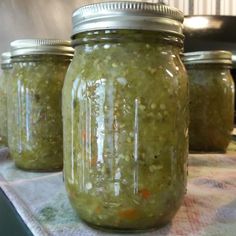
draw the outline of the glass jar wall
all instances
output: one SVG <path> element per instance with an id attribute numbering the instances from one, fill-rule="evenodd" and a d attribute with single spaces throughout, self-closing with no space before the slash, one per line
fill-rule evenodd
<path id="1" fill-rule="evenodd" d="M 61 93 L 65 74 L 72 57 L 72 49 L 69 42 L 62 42 L 46 40 L 41 41 L 29 40 L 12 42 L 12 51 L 13 55 L 12 59 L 13 67 L 12 76 L 9 82 L 8 116 L 9 132 L 9 146 L 11 155 L 15 162 L 16 166 L 26 170 L 45 171 L 62 170 L 63 160 L 62 126 L 61 107 Z M 29 47 L 28 50 L 23 51 L 21 47 Z M 48 47 L 44 48 L 47 43 Z"/>
<path id="2" fill-rule="evenodd" d="M 63 89 L 63 118 L 64 140 L 64 177 L 67 191 L 72 205 L 84 221 L 96 227 L 118 230 L 140 230 L 158 227 L 170 221 L 180 206 L 186 190 L 186 178 L 187 168 L 186 164 L 188 149 L 188 87 L 185 70 L 179 56 L 182 45 L 182 35 L 177 35 L 165 32 L 119 29 L 121 30 L 106 30 L 83 32 L 74 34 L 75 56 L 67 74 Z M 161 13 L 154 13 L 153 19 Z M 159 6 L 150 4 L 150 7 Z"/>

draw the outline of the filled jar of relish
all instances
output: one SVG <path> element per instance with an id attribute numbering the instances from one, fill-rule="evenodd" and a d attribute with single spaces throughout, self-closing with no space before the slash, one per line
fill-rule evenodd
<path id="1" fill-rule="evenodd" d="M 103 229 L 136 231 L 159 227 L 169 222 L 181 205 L 186 188 L 186 184 L 188 145 L 188 84 L 186 72 L 179 55 L 183 45 L 183 37 L 182 30 L 183 14 L 176 9 L 160 4 L 155 4 L 140 2 L 122 2 L 101 3 L 85 6 L 75 11 L 73 17 L 73 45 L 75 49 L 75 56 L 67 73 L 63 89 L 64 168 L 64 177 L 67 191 L 72 205 L 84 221 L 95 227 L 99 227 Z"/>
<path id="2" fill-rule="evenodd" d="M 231 133 L 233 129 L 234 107 L 234 83 L 230 71 L 232 64 L 231 53 L 227 51 L 200 51 L 196 52 L 184 53 L 184 62 L 188 72 L 190 87 L 190 126 L 189 130 L 190 140 L 190 151 L 211 152 L 225 152 L 228 145 L 231 139 Z"/>
<path id="3" fill-rule="evenodd" d="M 12 70 L 11 56 L 10 52 L 3 52 L 1 56 L 1 66 L 2 72 L 0 78 L 0 147 L 7 146 L 8 146 L 8 142 L 7 141 L 8 137 L 7 120 L 7 87 L 8 81 L 10 78 Z"/>
<path id="4" fill-rule="evenodd" d="M 63 154 L 61 100 L 62 90 L 65 74 L 73 56 L 73 49 L 69 41 L 44 39 L 25 39 L 23 40 L 17 40 L 11 43 L 11 48 L 13 69 L 11 78 L 8 84 L 9 92 L 8 107 L 9 143 L 10 153 L 17 167 L 27 170 L 38 171 L 52 171 L 62 169 L 63 163 Z"/>

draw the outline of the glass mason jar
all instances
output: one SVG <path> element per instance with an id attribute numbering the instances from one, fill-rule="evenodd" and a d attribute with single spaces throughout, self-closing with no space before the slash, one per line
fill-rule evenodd
<path id="1" fill-rule="evenodd" d="M 188 151 L 188 87 L 185 68 L 180 59 L 179 54 L 183 45 L 182 25 L 183 17 L 181 12 L 163 5 L 132 2 L 127 3 L 113 2 L 96 4 L 80 8 L 73 14 L 74 30 L 72 38 L 75 49 L 75 56 L 67 73 L 63 89 L 64 171 L 64 177 L 69 199 L 81 218 L 90 225 L 104 229 L 136 231 L 158 227 L 170 221 L 180 206 L 186 190 L 186 178 L 187 168 L 186 163 Z"/>
<path id="2" fill-rule="evenodd" d="M 234 83 L 235 86 L 236 82 L 236 52 L 234 51 L 231 53 L 233 54 L 232 57 L 232 64 L 231 73 Z M 234 96 L 234 124 L 236 124 L 236 96 Z"/>
<path id="3" fill-rule="evenodd" d="M 71 61 L 73 53 L 73 49 L 70 45 L 70 41 L 34 39 L 28 39 L 24 40 L 18 40 L 11 43 L 13 69 L 11 78 L 8 86 L 9 90 L 8 103 L 9 147 L 11 156 L 14 160 L 17 167 L 27 170 L 42 171 L 52 171 L 62 169 L 63 163 L 62 119 L 61 110 L 61 96 L 64 79 L 68 66 Z"/>
<path id="4" fill-rule="evenodd" d="M 11 56 L 10 52 L 6 52 L 1 54 L 1 65 L 2 73 L 0 79 L 0 146 L 8 146 L 7 137 L 8 137 L 7 124 L 7 81 L 9 80 L 11 73 L 12 66 L 11 61 Z"/>
<path id="5" fill-rule="evenodd" d="M 190 140 L 190 150 L 195 151 L 225 152 L 231 138 L 231 133 L 233 129 L 234 105 L 234 85 L 230 70 L 232 64 L 231 57 L 231 53 L 226 51 L 206 51 L 202 52 L 185 53 L 184 58 L 185 64 L 188 72 L 190 84 L 190 126 L 189 130 Z"/>

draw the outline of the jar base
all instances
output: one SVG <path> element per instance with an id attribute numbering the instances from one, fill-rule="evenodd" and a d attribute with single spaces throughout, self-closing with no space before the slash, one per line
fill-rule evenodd
<path id="1" fill-rule="evenodd" d="M 208 150 L 202 150 L 204 149 L 198 150 L 194 150 L 196 149 L 192 150 L 190 148 L 189 153 L 190 154 L 222 154 L 226 153 L 226 150 L 210 150 L 212 149 Z"/>
<path id="2" fill-rule="evenodd" d="M 170 225 L 170 221 L 162 223 L 157 226 L 150 227 L 146 227 L 138 229 L 126 228 L 118 228 L 109 226 L 105 226 L 95 225 L 86 221 L 86 220 L 80 218 L 85 224 L 94 229 L 105 232 L 110 233 L 121 233 L 123 234 L 128 233 L 126 234 L 133 233 L 143 233 L 152 232 L 164 227 L 165 225 L 166 227 L 169 223 Z"/>
<path id="3" fill-rule="evenodd" d="M 15 166 L 19 169 L 24 170 L 22 171 L 33 172 L 37 172 L 42 173 L 46 172 L 44 173 L 49 172 L 58 172 L 62 171 L 63 167 L 55 168 L 42 169 L 32 168 L 33 169 L 29 168 L 26 168 L 15 163 Z"/>

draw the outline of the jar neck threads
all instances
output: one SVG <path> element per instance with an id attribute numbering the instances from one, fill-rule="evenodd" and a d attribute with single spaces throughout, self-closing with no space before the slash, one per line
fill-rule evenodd
<path id="1" fill-rule="evenodd" d="M 72 37 L 72 43 L 73 47 L 75 47 L 79 45 L 87 44 L 110 43 L 135 42 L 159 43 L 163 43 L 163 44 L 167 42 L 171 45 L 175 45 L 181 48 L 183 47 L 183 38 L 178 36 L 163 32 L 148 31 L 138 30 L 102 30 L 100 31 L 94 31 L 83 33 L 76 34 L 76 35 Z"/>
<path id="2" fill-rule="evenodd" d="M 40 61 L 44 61 L 48 60 L 53 61 L 71 61 L 72 57 L 71 56 L 61 55 L 42 54 L 37 54 L 39 55 L 34 54 L 32 55 L 21 55 L 13 57 L 12 58 L 12 63 L 23 62 L 30 62 L 34 61 L 35 62 Z"/>

